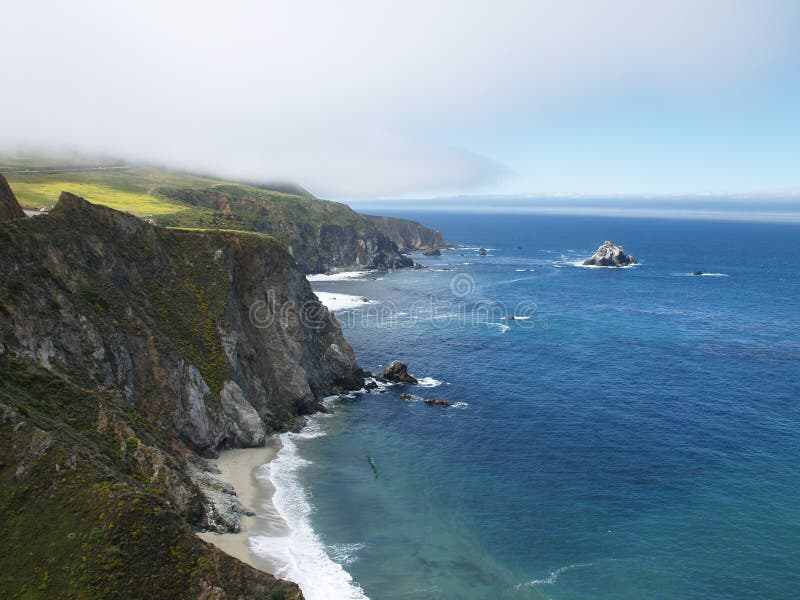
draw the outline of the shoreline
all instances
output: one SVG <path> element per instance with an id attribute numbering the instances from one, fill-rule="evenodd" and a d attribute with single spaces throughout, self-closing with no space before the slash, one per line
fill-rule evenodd
<path id="1" fill-rule="evenodd" d="M 297 455 L 298 449 L 293 438 L 285 433 L 269 437 L 265 447 L 222 451 L 217 459 L 208 460 L 222 472 L 215 477 L 233 486 L 245 511 L 256 513 L 250 516 L 242 515 L 240 533 L 198 532 L 197 536 L 228 554 L 263 572 L 296 583 L 308 600 L 355 599 L 367 600 L 367 596 L 341 564 L 331 559 L 325 545 L 313 529 L 310 519 L 313 508 L 306 499 L 302 484 L 297 480 L 298 470 L 308 462 Z M 292 435 L 299 440 L 307 440 L 323 435 L 315 421 L 311 420 L 301 433 Z"/>
<path id="2" fill-rule="evenodd" d="M 281 566 L 265 557 L 257 555 L 250 550 L 249 539 L 251 535 L 280 536 L 288 535 L 289 529 L 272 502 L 275 489 L 269 480 L 257 477 L 258 470 L 275 459 L 283 446 L 279 436 L 269 436 L 264 447 L 225 450 L 221 451 L 218 458 L 207 460 L 221 471 L 215 478 L 232 485 L 247 514 L 243 512 L 241 516 L 241 531 L 237 533 L 198 532 L 197 536 L 228 554 L 257 569 L 276 576 Z"/>

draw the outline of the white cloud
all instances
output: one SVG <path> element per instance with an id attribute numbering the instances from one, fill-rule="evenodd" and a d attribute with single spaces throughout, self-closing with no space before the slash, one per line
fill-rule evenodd
<path id="1" fill-rule="evenodd" d="M 0 110 L 1 144 L 49 145 L 105 152 L 252 179 L 293 179 L 323 196 L 346 197 L 471 190 L 496 180 L 507 171 L 476 148 L 457 147 L 444 132 L 472 128 L 490 129 L 506 115 L 544 115 L 555 106 L 640 85 L 693 95 L 745 81 L 778 58 L 792 33 L 792 3 L 723 0 L 650 2 L 640 0 L 536 2 L 418 2 L 260 2 L 255 0 L 174 2 L 30 1 L 9 4 L 3 8 L 4 34 L 0 39 L 4 68 Z"/>

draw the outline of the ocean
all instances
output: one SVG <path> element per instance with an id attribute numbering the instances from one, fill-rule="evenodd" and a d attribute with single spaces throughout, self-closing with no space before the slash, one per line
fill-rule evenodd
<path id="1" fill-rule="evenodd" d="M 299 580 L 308 598 L 437 599 L 794 599 L 800 591 L 800 229 L 797 225 L 562 216 L 390 212 L 442 230 L 447 240 L 466 247 L 444 251 L 442 257 L 414 257 L 429 268 L 313 281 L 312 286 L 336 304 L 338 318 L 363 367 L 377 373 L 393 359 L 405 361 L 421 385 L 394 386 L 333 401 L 333 414 L 314 417 L 303 434 L 284 434 L 284 450 L 262 473 L 276 485 L 275 503 L 293 529 L 297 562 L 283 574 Z M 575 266 L 607 239 L 622 244 L 641 264 L 625 269 L 592 269 Z M 429 406 L 423 399 L 445 399 L 454 407 Z"/>

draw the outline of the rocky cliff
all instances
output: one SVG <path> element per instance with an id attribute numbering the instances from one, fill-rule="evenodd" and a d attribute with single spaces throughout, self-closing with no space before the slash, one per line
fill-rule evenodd
<path id="1" fill-rule="evenodd" d="M 305 278 L 281 244 L 262 235 L 162 230 L 128 215 L 64 194 L 49 215 L 0 223 L 0 479 L 0 539 L 18 551 L 0 555 L 0 572 L 11 574 L 0 581 L 0 595 L 35 597 L 54 589 L 66 596 L 191 598 L 300 597 L 297 588 L 256 571 L 210 547 L 192 535 L 192 529 L 237 530 L 239 504 L 226 486 L 216 481 L 202 457 L 224 447 L 262 445 L 268 432 L 301 426 L 302 416 L 320 408 L 321 397 L 362 385 L 361 372 L 335 318 L 316 299 Z"/>
<path id="2" fill-rule="evenodd" d="M 413 261 L 402 255 L 395 242 L 370 220 L 344 204 L 316 199 L 309 195 L 293 195 L 237 185 L 219 185 L 208 188 L 162 188 L 160 193 L 169 198 L 194 207 L 202 207 L 215 211 L 197 223 L 203 226 L 246 229 L 269 234 L 284 243 L 304 273 L 319 273 L 333 270 L 372 269 L 385 270 L 412 266 Z M 186 215 L 160 218 L 165 225 L 182 225 Z"/>
<path id="3" fill-rule="evenodd" d="M 388 269 L 412 266 L 412 261 L 401 253 L 413 250 L 422 250 L 445 246 L 440 234 L 412 221 L 382 217 L 370 217 L 357 213 L 345 204 L 318 199 L 299 186 L 279 183 L 265 184 L 234 182 L 151 167 L 127 167 L 107 170 L 82 169 L 80 165 L 69 166 L 42 159 L 39 163 L 22 162 L 33 169 L 20 170 L 14 161 L 5 165 L 13 171 L 9 177 L 22 206 L 33 208 L 51 205 L 55 190 L 76 192 L 95 204 L 104 204 L 136 215 L 164 227 L 258 232 L 269 234 L 285 244 L 301 269 L 308 274 L 335 270 Z"/>
<path id="4" fill-rule="evenodd" d="M 14 219 L 25 218 L 26 216 L 23 210 L 17 201 L 15 196 L 6 179 L 0 174 L 0 222 Z"/>
<path id="5" fill-rule="evenodd" d="M 451 247 L 444 239 L 441 232 L 427 227 L 415 221 L 391 217 L 364 215 L 368 220 L 382 233 L 395 243 L 401 252 L 407 252 L 417 250 L 434 250 L 442 248 Z"/>

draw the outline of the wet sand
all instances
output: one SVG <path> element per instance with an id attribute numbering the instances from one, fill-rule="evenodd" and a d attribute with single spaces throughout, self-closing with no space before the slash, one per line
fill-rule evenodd
<path id="1" fill-rule="evenodd" d="M 222 473 L 213 476 L 232 485 L 246 511 L 256 514 L 252 516 L 242 515 L 241 524 L 243 529 L 238 533 L 228 533 L 200 532 L 198 536 L 229 554 L 258 569 L 273 574 L 282 566 L 264 557 L 253 554 L 250 550 L 248 540 L 251 535 L 283 536 L 288 534 L 288 527 L 275 509 L 271 499 L 275 490 L 269 480 L 256 478 L 260 468 L 274 459 L 283 445 L 278 437 L 270 437 L 264 448 L 233 449 L 220 452 L 219 458 L 209 461 L 217 467 Z"/>

